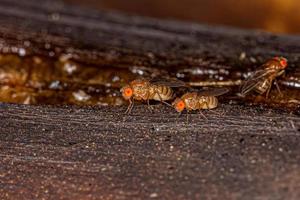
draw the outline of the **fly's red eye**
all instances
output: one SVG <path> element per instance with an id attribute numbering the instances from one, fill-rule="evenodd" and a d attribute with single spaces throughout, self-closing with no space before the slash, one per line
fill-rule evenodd
<path id="1" fill-rule="evenodd" d="M 131 97 L 133 93 L 132 89 L 130 88 L 125 88 L 123 92 L 123 95 L 126 97 Z"/>
<path id="2" fill-rule="evenodd" d="M 177 110 L 182 111 L 185 107 L 185 105 L 183 101 L 179 101 L 176 106 L 176 108 Z"/>
<path id="3" fill-rule="evenodd" d="M 284 69 L 287 65 L 287 60 L 285 59 L 281 59 L 280 63 L 283 68 L 284 66 Z"/>
<path id="4" fill-rule="evenodd" d="M 131 95 L 132 93 L 132 91 L 129 87 L 127 90 L 126 88 L 126 93 L 127 95 Z"/>

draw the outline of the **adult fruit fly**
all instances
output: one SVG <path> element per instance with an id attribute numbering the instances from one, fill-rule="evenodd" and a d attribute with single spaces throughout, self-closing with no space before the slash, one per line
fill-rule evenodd
<path id="1" fill-rule="evenodd" d="M 167 104 L 165 101 L 169 100 L 174 98 L 174 92 L 172 88 L 175 87 L 183 87 L 187 84 L 183 82 L 176 79 L 176 80 L 171 79 L 169 80 L 162 79 L 158 78 L 154 79 L 150 79 L 152 80 L 144 79 L 138 79 L 134 80 L 127 85 L 121 88 L 121 92 L 124 99 L 128 100 L 130 103 L 126 111 L 126 113 L 130 113 L 132 109 L 134 104 L 134 100 L 141 101 L 147 101 L 148 105 L 149 106 L 150 106 L 149 102 L 150 100 L 154 100 L 162 102 Z"/>
<path id="2" fill-rule="evenodd" d="M 286 59 L 282 57 L 274 57 L 258 68 L 249 78 L 245 80 L 241 88 L 241 95 L 244 96 L 249 93 L 249 92 L 254 91 L 262 95 L 262 94 L 266 93 L 266 97 L 267 99 L 271 88 L 274 81 L 278 91 L 281 93 L 276 78 L 277 77 L 283 74 L 285 69 L 287 66 L 287 59 Z"/>
<path id="3" fill-rule="evenodd" d="M 188 111 L 195 110 L 208 109 L 212 109 L 217 107 L 218 105 L 218 100 L 216 97 L 224 94 L 228 92 L 230 90 L 226 88 L 217 88 L 215 89 L 208 90 L 197 92 L 190 92 L 186 93 L 180 98 L 176 98 L 174 102 L 172 104 L 174 108 L 175 108 L 177 112 L 181 112 L 185 109 Z"/>

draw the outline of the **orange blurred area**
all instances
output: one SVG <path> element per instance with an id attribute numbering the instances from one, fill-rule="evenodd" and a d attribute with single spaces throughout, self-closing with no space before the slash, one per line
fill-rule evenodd
<path id="1" fill-rule="evenodd" d="M 300 0 L 185 0 L 183 1 L 169 0 L 89 0 L 64 0 L 66 1 L 94 7 L 104 10 L 110 9 L 133 14 L 168 19 L 175 19 L 193 21 L 207 24 L 220 25 L 227 25 L 237 27 L 253 29 L 262 29 L 268 31 L 280 33 L 300 33 Z"/>

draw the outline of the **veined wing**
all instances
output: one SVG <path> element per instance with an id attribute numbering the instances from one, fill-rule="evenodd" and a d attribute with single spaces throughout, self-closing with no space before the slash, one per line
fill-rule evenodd
<path id="1" fill-rule="evenodd" d="M 156 77 L 150 80 L 151 85 L 152 84 L 157 85 L 162 85 L 170 87 L 191 87 L 188 84 L 183 81 L 173 78 L 166 78 Z"/>
<path id="2" fill-rule="evenodd" d="M 230 91 L 228 88 L 213 88 L 211 89 L 203 90 L 196 93 L 200 96 L 220 96 L 224 94 L 225 94 Z"/>
<path id="3" fill-rule="evenodd" d="M 248 93 L 258 86 L 260 84 L 266 80 L 268 78 L 275 73 L 276 73 L 276 71 L 271 69 L 260 69 L 256 71 L 250 76 L 250 77 L 246 79 L 241 88 L 241 94 L 244 95 Z"/>

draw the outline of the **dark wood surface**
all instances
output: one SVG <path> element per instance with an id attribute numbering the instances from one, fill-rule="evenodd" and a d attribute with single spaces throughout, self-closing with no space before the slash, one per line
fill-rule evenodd
<path id="1" fill-rule="evenodd" d="M 208 120 L 200 118 L 198 114 L 191 114 L 187 125 L 185 115 L 177 119 L 178 114 L 171 109 L 157 105 L 153 113 L 149 113 L 143 106 L 136 106 L 131 116 L 123 115 L 124 107 L 111 108 L 107 107 L 90 108 L 33 106 L 2 104 L 0 108 L 1 189 L 2 198 L 17 199 L 145 199 L 152 198 L 160 199 L 298 199 L 300 180 L 299 168 L 300 158 L 299 154 L 300 148 L 300 118 L 293 115 L 285 114 L 266 109 L 256 109 L 232 105 L 221 106 L 214 113 L 204 112 Z"/>
<path id="2" fill-rule="evenodd" d="M 15 52 L 17 48 L 11 49 L 12 46 L 26 48 L 28 53 L 47 54 L 52 51 L 56 54 L 70 52 L 75 60 L 122 67 L 127 67 L 134 64 L 139 65 L 171 68 L 180 65 L 199 65 L 208 67 L 213 64 L 224 65 L 229 68 L 231 64 L 238 64 L 241 53 L 246 53 L 247 58 L 253 57 L 258 61 L 263 62 L 271 56 L 285 56 L 289 61 L 290 70 L 299 64 L 300 50 L 300 37 L 294 36 L 269 34 L 258 31 L 247 31 L 222 27 L 211 27 L 192 23 L 158 20 L 114 13 L 107 13 L 63 4 L 59 1 L 46 1 L 42 4 L 37 0 L 24 1 L 12 0 L 1 0 L 0 34 L 7 40 L 2 41 L 1 51 L 10 52 Z M 27 40 L 31 41 L 31 46 L 27 47 L 23 42 Z M 246 61 L 244 65 L 248 66 Z"/>
<path id="3" fill-rule="evenodd" d="M 198 113 L 191 114 L 187 123 L 185 114 L 179 118 L 173 109 L 157 104 L 152 114 L 144 105 L 136 106 L 130 116 L 123 115 L 126 107 L 59 107 L 7 104 L 0 104 L 0 199 L 242 199 L 299 199 L 300 171 L 300 117 L 283 110 L 274 110 L 256 106 L 247 106 L 227 103 L 222 105 L 213 112 L 204 112 L 208 120 L 201 118 Z M 289 72 L 298 70 L 300 46 L 300 38 L 295 36 L 280 36 L 257 32 L 249 32 L 226 28 L 215 28 L 192 24 L 169 21 L 162 21 L 118 14 L 104 13 L 68 6 L 55 1 L 46 1 L 42 4 L 36 0 L 25 1 L 9 0 L 0 0 L 0 23 L 1 51 L 15 53 L 15 47 L 26 49 L 28 54 L 37 54 L 48 55 L 52 51 L 56 54 L 71 52 L 74 59 L 80 62 L 88 62 L 100 65 L 113 65 L 119 67 L 126 67 L 136 64 L 169 68 L 180 65 L 197 65 L 210 66 L 218 63 L 223 66 L 238 62 L 239 55 L 243 52 L 262 60 L 277 54 L 288 57 L 291 66 Z M 32 41 L 29 49 L 24 43 L 27 39 Z M 199 62 L 199 57 L 207 59 Z M 59 20 L 52 20 L 57 18 L 59 12 Z"/>

